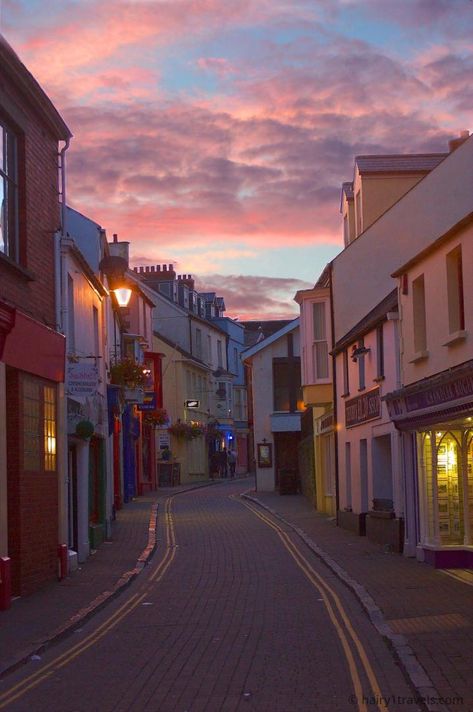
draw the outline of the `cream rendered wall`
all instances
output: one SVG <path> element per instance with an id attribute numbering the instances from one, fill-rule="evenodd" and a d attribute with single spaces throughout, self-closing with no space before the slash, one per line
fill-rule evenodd
<path id="1" fill-rule="evenodd" d="M 473 226 L 470 224 L 407 271 L 408 287 L 407 295 L 400 293 L 402 328 L 402 362 L 403 384 L 407 385 L 473 359 L 473 311 L 471 307 L 473 303 L 473 282 L 469 277 L 473 260 Z M 450 337 L 449 331 L 447 289 L 446 255 L 458 245 L 462 247 L 463 281 L 466 337 L 448 346 L 444 346 Z M 424 274 L 426 314 L 427 347 L 428 357 L 415 363 L 411 362 L 414 356 L 414 341 L 412 291 L 412 281 Z"/>
<path id="2" fill-rule="evenodd" d="M 333 260 L 333 285 L 335 320 L 335 341 L 340 339 L 396 287 L 396 283 L 390 275 L 426 247 L 434 240 L 444 234 L 473 210 L 473 135 L 454 151 L 369 228 Z"/>
<path id="3" fill-rule="evenodd" d="M 254 435 L 255 445 L 265 440 L 273 446 L 273 466 L 269 468 L 259 468 L 257 462 L 257 454 L 255 451 L 257 489 L 261 491 L 274 491 L 275 487 L 275 449 L 270 417 L 274 410 L 272 378 L 272 358 L 287 357 L 287 337 L 285 333 L 277 340 L 256 353 L 251 359 L 252 367 Z M 292 330 L 294 356 L 300 356 L 300 343 L 299 328 Z"/>
<path id="4" fill-rule="evenodd" d="M 349 358 L 349 396 L 343 398 L 343 353 L 338 354 L 336 358 L 337 394 L 337 422 L 339 462 L 339 490 L 340 500 L 339 505 L 342 510 L 351 504 L 347 500 L 346 461 L 345 463 L 346 443 L 351 443 L 351 490 L 352 496 L 351 507 L 356 514 L 366 510 L 362 507 L 362 495 L 360 475 L 360 440 L 366 439 L 368 457 L 367 500 L 368 508 L 371 509 L 374 495 L 372 449 L 372 439 L 380 436 L 391 435 L 391 454 L 393 487 L 392 492 L 394 508 L 397 516 L 401 516 L 404 510 L 404 499 L 399 454 L 400 442 L 398 434 L 389 418 L 386 405 L 382 401 L 381 408 L 381 417 L 351 428 L 345 428 L 345 402 L 379 386 L 381 397 L 398 387 L 398 369 L 396 355 L 396 349 L 398 323 L 396 318 L 383 323 L 384 347 L 384 379 L 377 381 L 377 351 L 376 328 L 364 335 L 364 345 L 371 350 L 365 357 L 365 380 L 366 388 L 359 392 L 358 365 Z M 347 350 L 350 355 L 351 344 Z"/>
<path id="5" fill-rule="evenodd" d="M 382 175 L 378 174 L 370 175 L 361 175 L 356 169 L 354 184 L 354 194 L 361 189 L 362 219 L 362 227 L 364 231 L 371 225 L 387 210 L 424 177 L 425 173 L 412 174 L 406 175 Z"/>

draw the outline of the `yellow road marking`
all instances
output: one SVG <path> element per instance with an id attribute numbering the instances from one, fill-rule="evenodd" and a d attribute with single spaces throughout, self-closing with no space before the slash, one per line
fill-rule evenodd
<path id="1" fill-rule="evenodd" d="M 44 681 L 58 670 L 64 667 L 81 654 L 99 641 L 135 609 L 150 592 L 152 587 L 148 587 L 141 595 L 134 594 L 112 615 L 85 638 L 44 666 L 0 695 L 0 709 L 11 703 Z M 162 579 L 170 566 L 176 554 L 174 524 L 171 509 L 172 496 L 166 500 L 165 517 L 167 547 L 165 555 L 155 571 L 150 577 L 150 581 L 157 583 Z"/>
<path id="2" fill-rule="evenodd" d="M 258 511 L 251 505 L 240 500 L 241 503 L 277 533 L 285 547 L 306 576 L 317 589 L 322 597 L 330 618 L 337 632 L 345 652 L 358 704 L 359 710 L 366 710 L 361 684 L 351 651 L 350 647 L 347 651 L 348 642 L 344 632 L 335 616 L 332 605 L 325 592 L 329 593 L 333 600 L 347 631 L 355 646 L 375 697 L 381 704 L 377 703 L 378 709 L 385 709 L 386 705 L 382 702 L 383 698 L 376 676 L 369 661 L 363 646 L 353 627 L 337 594 L 314 569 L 293 543 L 286 532 L 264 514 Z"/>

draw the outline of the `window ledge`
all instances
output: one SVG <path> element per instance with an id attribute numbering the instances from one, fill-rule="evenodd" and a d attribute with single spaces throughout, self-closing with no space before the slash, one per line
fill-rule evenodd
<path id="1" fill-rule="evenodd" d="M 348 398 L 350 396 L 350 392 L 348 392 L 341 394 L 340 398 Z"/>
<path id="2" fill-rule="evenodd" d="M 442 344 L 442 346 L 449 347 L 454 345 L 460 342 L 465 340 L 467 336 L 467 330 L 460 330 L 450 334 L 446 342 Z"/>
<path id="3" fill-rule="evenodd" d="M 4 265 L 5 267 L 9 268 L 26 281 L 35 281 L 36 277 L 32 272 L 24 267 L 8 256 L 0 252 L 0 265 Z"/>
<path id="4" fill-rule="evenodd" d="M 416 352 L 411 360 L 409 360 L 409 363 L 416 363 L 426 359 L 429 357 L 429 352 L 428 350 L 424 350 L 422 351 Z"/>
<path id="5" fill-rule="evenodd" d="M 378 376 L 373 379 L 373 382 L 379 383 L 385 380 L 385 376 L 383 374 L 382 376 Z"/>

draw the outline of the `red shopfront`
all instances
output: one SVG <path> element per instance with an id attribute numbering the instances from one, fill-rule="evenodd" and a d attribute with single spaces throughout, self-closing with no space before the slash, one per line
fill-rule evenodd
<path id="1" fill-rule="evenodd" d="M 29 594 L 58 575 L 58 551 L 63 542 L 59 540 L 60 524 L 60 485 L 58 475 L 58 384 L 64 382 L 65 340 L 63 336 L 19 311 L 14 309 L 14 326 L 6 336 L 2 360 L 5 364 L 5 403 L 0 404 L 5 418 L 7 442 L 6 462 L 7 466 L 7 529 L 8 553 L 11 563 L 12 594 L 17 595 Z"/>

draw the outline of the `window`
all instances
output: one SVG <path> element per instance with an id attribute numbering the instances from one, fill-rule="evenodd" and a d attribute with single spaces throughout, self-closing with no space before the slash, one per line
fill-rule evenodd
<path id="1" fill-rule="evenodd" d="M 196 329 L 195 334 L 195 348 L 196 346 L 195 355 L 199 358 L 203 357 L 202 356 L 202 333 L 200 329 Z"/>
<path id="2" fill-rule="evenodd" d="M 424 275 L 421 275 L 412 282 L 413 308 L 414 351 L 417 353 L 425 351 L 427 347 L 426 330 L 425 298 L 424 279 Z"/>
<path id="3" fill-rule="evenodd" d="M 24 426 L 23 431 L 23 465 L 25 470 L 32 471 L 56 471 L 56 392 L 55 387 L 46 385 L 37 379 L 30 377 L 24 377 L 23 382 L 23 398 L 22 396 Z"/>
<path id="4" fill-rule="evenodd" d="M 68 273 L 68 305 L 67 320 L 68 324 L 67 335 L 67 339 L 68 353 L 73 354 L 75 353 L 75 323 L 74 316 L 75 312 L 74 307 L 74 283 L 72 278 Z"/>
<path id="5" fill-rule="evenodd" d="M 239 368 L 239 363 L 238 350 L 235 346 L 233 350 L 234 366 L 234 373 L 237 374 L 238 374 Z"/>
<path id="6" fill-rule="evenodd" d="M 93 326 L 94 348 L 94 355 L 98 357 L 100 354 L 99 327 L 99 320 L 98 309 L 93 305 Z"/>
<path id="7" fill-rule="evenodd" d="M 211 362 L 212 364 L 212 356 L 211 337 L 209 333 L 207 336 L 207 355 L 209 365 Z"/>
<path id="8" fill-rule="evenodd" d="M 383 324 L 379 324 L 376 330 L 377 358 L 377 378 L 384 378 L 384 339 Z"/>
<path id="9" fill-rule="evenodd" d="M 218 382 L 218 386 L 216 394 L 217 394 L 217 399 L 220 400 L 225 400 L 227 396 L 227 393 L 226 382 Z"/>
<path id="10" fill-rule="evenodd" d="M 19 260 L 19 248 L 18 241 L 19 235 L 18 212 L 18 178 L 17 137 L 0 119 L 0 252 L 17 261 Z"/>
<path id="11" fill-rule="evenodd" d="M 446 255 L 447 279 L 448 313 L 449 327 L 449 334 L 464 330 L 465 326 L 463 285 L 462 258 L 461 244 Z"/>
<path id="12" fill-rule="evenodd" d="M 273 361 L 273 385 L 274 407 L 275 411 L 295 412 L 298 408 L 298 403 L 302 403 L 300 362 L 300 358 L 275 358 Z"/>
<path id="13" fill-rule="evenodd" d="M 358 365 L 359 385 L 359 390 L 363 390 L 366 386 L 365 381 L 365 355 L 363 354 L 357 357 L 357 361 Z M 364 349 L 364 340 L 363 338 L 358 341 L 357 348 Z"/>
<path id="14" fill-rule="evenodd" d="M 343 395 L 349 395 L 349 370 L 348 351 L 346 348 L 343 352 Z"/>
<path id="15" fill-rule="evenodd" d="M 313 352 L 314 374 L 315 381 L 316 380 L 329 378 L 328 359 L 328 347 L 326 329 L 326 315 L 325 302 L 316 302 L 313 305 Z"/>
<path id="16" fill-rule="evenodd" d="M 361 195 L 359 190 L 356 194 L 356 203 L 355 207 L 356 211 L 356 236 L 360 235 L 362 231 L 362 223 L 361 200 Z"/>
<path id="17" fill-rule="evenodd" d="M 217 340 L 217 363 L 218 367 L 222 368 L 223 366 L 223 359 L 222 342 L 219 340 Z"/>

